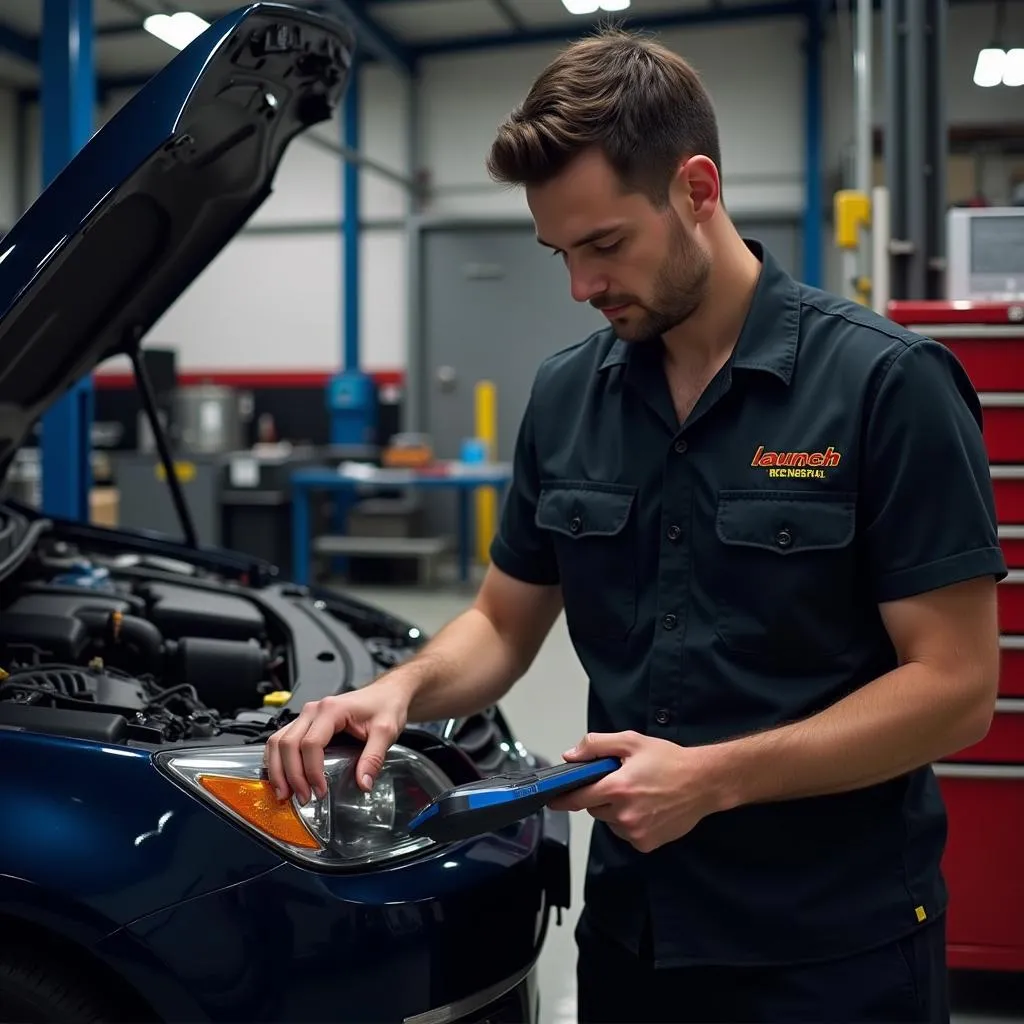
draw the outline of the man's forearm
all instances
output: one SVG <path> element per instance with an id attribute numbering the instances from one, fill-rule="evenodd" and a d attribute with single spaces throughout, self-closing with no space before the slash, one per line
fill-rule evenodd
<path id="1" fill-rule="evenodd" d="M 878 784 L 939 759 L 978 741 L 987 730 L 992 704 L 986 685 L 953 685 L 922 664 L 908 663 L 876 680 L 823 711 L 803 721 L 719 744 L 712 755 L 723 807 L 839 793 Z"/>
<path id="2" fill-rule="evenodd" d="M 406 688 L 410 696 L 409 722 L 419 722 L 473 714 L 487 707 L 502 697 L 525 669 L 520 658 L 483 612 L 475 608 L 470 608 L 440 630 L 412 660 L 381 678 L 378 685 L 398 685 Z"/>

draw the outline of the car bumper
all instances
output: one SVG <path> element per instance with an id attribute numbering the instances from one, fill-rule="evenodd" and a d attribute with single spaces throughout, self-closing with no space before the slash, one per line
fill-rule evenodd
<path id="1" fill-rule="evenodd" d="M 284 863 L 262 874 L 138 919 L 106 937 L 96 948 L 104 960 L 148 1001 L 158 1017 L 166 1021 L 381 1021 L 420 1024 L 459 1020 L 476 1022 L 533 1021 L 536 1001 L 532 970 L 544 941 L 551 906 L 568 903 L 568 825 L 566 816 L 546 812 L 498 835 L 490 835 L 440 852 L 424 860 L 361 875 L 325 875 Z"/>

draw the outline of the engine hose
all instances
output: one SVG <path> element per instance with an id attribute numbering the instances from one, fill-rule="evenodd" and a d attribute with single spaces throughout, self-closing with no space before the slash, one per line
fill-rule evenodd
<path id="1" fill-rule="evenodd" d="M 109 652 L 124 646 L 143 661 L 144 670 L 154 674 L 161 673 L 163 669 L 163 637 L 157 627 L 146 619 L 118 612 L 83 609 L 77 613 L 92 635 L 104 641 Z"/>

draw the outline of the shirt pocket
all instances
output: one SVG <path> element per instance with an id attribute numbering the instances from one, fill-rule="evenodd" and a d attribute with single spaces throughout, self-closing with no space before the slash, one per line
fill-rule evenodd
<path id="1" fill-rule="evenodd" d="M 722 491 L 719 496 L 715 528 L 717 548 L 711 570 L 717 608 L 717 636 L 729 650 L 782 668 L 812 670 L 845 651 L 856 637 L 856 494 L 847 493 L 809 494 L 802 492 Z"/>
<path id="2" fill-rule="evenodd" d="M 637 614 L 636 588 L 637 530 L 633 510 L 637 488 L 624 485 L 594 482 L 548 481 L 541 487 L 535 517 L 537 527 L 550 532 L 558 564 L 567 625 L 572 636 L 621 640 L 633 629 Z"/>

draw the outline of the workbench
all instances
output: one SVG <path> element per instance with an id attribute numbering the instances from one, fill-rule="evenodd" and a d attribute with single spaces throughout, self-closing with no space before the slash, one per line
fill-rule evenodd
<path id="1" fill-rule="evenodd" d="M 381 538 L 377 545 L 368 544 L 366 537 L 348 537 L 344 531 L 346 512 L 362 494 L 382 488 L 431 490 L 450 489 L 457 493 L 457 539 L 459 579 L 463 584 L 469 581 L 474 519 L 471 497 L 479 488 L 497 488 L 503 493 L 512 478 L 511 465 L 506 463 L 466 463 L 451 461 L 420 469 L 392 469 L 362 464 L 343 464 L 336 469 L 310 467 L 296 471 L 291 475 L 293 548 L 292 568 L 294 583 L 308 585 L 314 544 L 319 553 L 335 556 L 356 555 L 390 555 L 394 557 L 431 557 L 442 552 L 445 545 L 444 538 Z M 336 522 L 340 533 L 314 539 L 311 535 L 311 498 L 314 493 L 331 493 L 339 503 Z"/>

